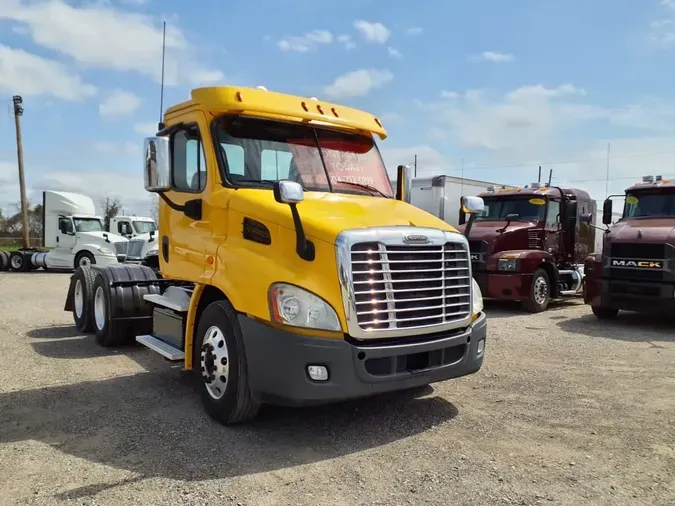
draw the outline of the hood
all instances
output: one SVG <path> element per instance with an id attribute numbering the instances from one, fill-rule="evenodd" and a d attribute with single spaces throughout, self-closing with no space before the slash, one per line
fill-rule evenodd
<path id="1" fill-rule="evenodd" d="M 640 219 L 628 220 L 619 222 L 612 226 L 608 234 L 607 238 L 615 243 L 619 243 L 623 242 L 628 243 L 636 242 L 651 243 L 675 243 L 675 219 L 655 219 Z"/>
<path id="2" fill-rule="evenodd" d="M 150 233 L 144 233 L 142 234 L 138 234 L 132 237 L 130 240 L 135 241 L 142 241 L 147 243 L 150 242 Z M 152 243 L 155 244 L 157 243 L 157 239 L 159 235 L 158 231 L 154 231 Z"/>
<path id="3" fill-rule="evenodd" d="M 500 233 L 496 230 L 501 230 L 507 225 L 507 221 L 478 221 L 473 224 L 469 234 L 469 240 L 474 241 L 479 241 L 484 240 L 489 243 L 498 237 L 506 237 L 511 236 L 514 232 L 535 227 L 537 223 L 526 221 L 511 221 L 504 232 Z"/>
<path id="4" fill-rule="evenodd" d="M 372 196 L 317 192 L 304 192 L 304 201 L 296 206 L 307 235 L 333 244 L 342 230 L 380 226 L 414 226 L 435 228 L 450 231 L 457 231 L 446 222 L 420 209 L 402 201 Z M 294 229 L 290 206 L 275 201 L 272 191 L 264 189 L 242 189 L 235 192 L 229 204 L 231 209 L 249 217 L 291 229 Z"/>
<path id="5" fill-rule="evenodd" d="M 106 235 L 111 243 L 122 242 L 129 242 L 125 237 L 109 232 L 99 231 L 89 231 L 87 232 L 78 232 L 77 235 L 79 237 L 93 237 L 101 239 L 103 241 L 105 241 L 104 233 Z"/>

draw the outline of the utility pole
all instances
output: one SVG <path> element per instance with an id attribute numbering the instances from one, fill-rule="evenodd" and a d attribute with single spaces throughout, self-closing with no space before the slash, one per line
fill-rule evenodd
<path id="1" fill-rule="evenodd" d="M 24 248 L 30 248 L 30 244 L 28 222 L 28 211 L 27 206 L 25 185 L 22 142 L 20 119 L 24 110 L 22 105 L 23 101 L 21 96 L 15 95 L 13 98 L 14 112 L 16 133 L 17 153 L 20 188 L 20 196 L 22 220 L 23 244 Z"/>
<path id="2" fill-rule="evenodd" d="M 606 167 L 606 183 L 605 187 L 606 191 L 606 199 L 609 195 L 609 185 L 610 163 L 610 143 L 608 142 L 607 146 Z"/>

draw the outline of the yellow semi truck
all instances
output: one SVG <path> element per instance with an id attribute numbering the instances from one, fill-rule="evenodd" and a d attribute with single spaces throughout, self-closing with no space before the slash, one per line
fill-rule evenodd
<path id="1" fill-rule="evenodd" d="M 194 372 L 207 413 L 224 424 L 241 422 L 255 416 L 261 404 L 300 405 L 326 403 L 416 387 L 473 373 L 482 368 L 487 328 L 480 290 L 473 280 L 467 239 L 445 222 L 405 202 L 407 177 L 405 167 L 399 167 L 396 196 L 373 136 L 387 137 L 380 120 L 371 114 L 326 102 L 256 89 L 227 86 L 194 89 L 190 100 L 168 108 L 156 136 L 145 140 L 144 188 L 160 195 L 158 266 L 130 265 L 80 267 L 72 276 L 65 306 L 82 332 L 94 332 L 101 346 L 115 346 L 136 341 Z M 471 215 L 483 211 L 481 198 L 464 197 L 464 210 Z"/>

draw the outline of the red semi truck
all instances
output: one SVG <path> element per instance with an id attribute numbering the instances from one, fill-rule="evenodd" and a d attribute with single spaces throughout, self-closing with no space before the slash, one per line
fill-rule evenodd
<path id="1" fill-rule="evenodd" d="M 581 295 L 583 278 L 583 261 L 594 250 L 596 205 L 587 192 L 579 189 L 558 187 L 533 183 L 524 187 L 489 187 L 487 191 L 479 194 L 485 204 L 485 210 L 465 233 L 469 240 L 473 274 L 485 298 L 490 299 L 520 301 L 529 312 L 544 312 L 551 300 Z M 466 216 L 460 211 L 460 223 Z"/>
<path id="2" fill-rule="evenodd" d="M 595 253 L 586 258 L 585 269 L 584 301 L 592 307 L 594 314 L 601 319 L 615 317 L 620 310 L 641 311 L 672 311 L 675 306 L 675 180 L 664 179 L 660 176 L 644 176 L 640 182 L 626 189 L 625 195 L 611 196 L 603 203 L 603 224 L 610 226 L 612 221 L 612 197 L 626 197 L 622 217 L 604 233 L 602 253 Z"/>

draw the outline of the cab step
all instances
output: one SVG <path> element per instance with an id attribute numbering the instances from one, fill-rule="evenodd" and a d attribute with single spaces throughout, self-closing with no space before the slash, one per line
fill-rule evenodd
<path id="1" fill-rule="evenodd" d="M 143 299 L 155 305 L 168 308 L 178 312 L 187 312 L 189 305 L 189 297 L 185 292 L 183 297 L 171 297 L 166 295 L 154 294 L 145 294 Z"/>
<path id="2" fill-rule="evenodd" d="M 151 335 L 140 335 L 136 337 L 136 341 L 141 344 L 165 357 L 167 359 L 171 361 L 178 361 L 183 360 L 185 356 L 183 351 Z"/>

